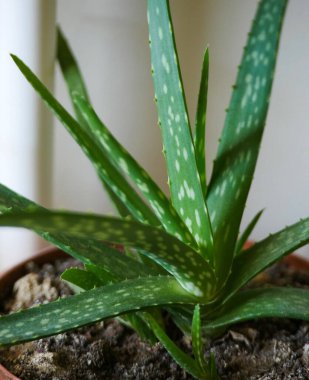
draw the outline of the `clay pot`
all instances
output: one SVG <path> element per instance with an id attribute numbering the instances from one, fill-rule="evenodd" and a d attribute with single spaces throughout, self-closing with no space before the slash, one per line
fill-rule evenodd
<path id="1" fill-rule="evenodd" d="M 62 251 L 56 248 L 52 247 L 48 247 L 37 254 L 21 262 L 11 269 L 5 272 L 0 274 L 0 287 L 2 298 L 3 298 L 9 293 L 12 288 L 13 284 L 21 277 L 26 274 L 26 264 L 33 261 L 39 264 L 51 263 L 58 259 L 64 259 L 68 257 L 68 255 Z M 289 255 L 282 260 L 295 268 L 309 269 L 309 261 L 298 256 L 294 255 Z M 0 363 L 0 380 L 21 380 L 15 376 L 4 367 Z M 248 247 L 253 243 L 248 243 Z"/>
<path id="2" fill-rule="evenodd" d="M 37 254 L 23 261 L 7 271 L 0 274 L 0 281 L 1 297 L 5 298 L 12 288 L 13 284 L 20 278 L 26 274 L 26 264 L 33 261 L 40 265 L 47 263 L 51 263 L 58 259 L 64 259 L 68 257 L 68 255 L 62 251 L 54 247 L 49 247 L 44 249 Z M 21 380 L 15 376 L 4 367 L 0 363 L 0 380 Z"/>

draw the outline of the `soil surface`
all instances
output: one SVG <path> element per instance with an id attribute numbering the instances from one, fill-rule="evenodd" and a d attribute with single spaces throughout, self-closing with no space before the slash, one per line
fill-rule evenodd
<path id="1" fill-rule="evenodd" d="M 73 380 L 126 379 L 173 380 L 192 379 L 170 357 L 159 343 L 152 346 L 142 341 L 133 331 L 113 319 L 90 327 L 81 328 L 69 333 L 61 334 L 34 342 L 15 346 L 9 349 L 0 351 L 0 362 L 23 380 Z M 214 353 L 219 374 L 222 380 L 304 380 L 309 379 L 309 323 L 285 319 L 266 319 L 232 326 L 222 337 L 206 344 L 205 356 Z M 57 262 L 55 266 L 49 264 L 39 268 L 34 264 L 29 265 L 29 273 L 15 283 L 13 294 L 2 303 L 2 312 L 5 313 L 52 300 L 73 294 L 70 289 L 58 276 L 68 266 L 77 266 L 73 259 L 66 262 Z M 262 281 L 278 285 L 292 284 L 301 287 L 309 288 L 309 272 L 304 270 L 295 271 L 281 263 L 260 276 L 251 286 L 257 285 Z M 185 350 L 190 352 L 190 340 L 179 335 L 178 343 Z"/>

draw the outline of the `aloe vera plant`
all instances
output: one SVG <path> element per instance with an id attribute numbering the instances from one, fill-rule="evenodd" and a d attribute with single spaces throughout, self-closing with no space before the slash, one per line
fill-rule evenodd
<path id="1" fill-rule="evenodd" d="M 259 273 L 281 258 L 309 242 L 309 218 L 300 221 L 260 241 L 244 252 L 244 243 L 262 214 L 256 215 L 243 234 L 239 236 L 240 223 L 253 176 L 266 118 L 282 23 L 286 7 L 287 0 L 261 0 L 257 11 L 239 69 L 210 181 L 207 183 L 205 169 L 205 129 L 209 57 L 207 49 L 204 56 L 194 131 L 189 121 L 168 0 L 148 0 L 148 19 L 153 81 L 169 181 L 170 195 L 166 196 L 146 172 L 114 137 L 92 108 L 78 65 L 62 33 L 58 32 L 58 60 L 72 100 L 76 117 L 71 116 L 18 57 L 12 56 L 20 71 L 64 125 L 92 162 L 100 179 L 118 211 L 119 217 L 63 211 L 48 210 L 0 185 L 0 225 L 28 228 L 82 262 L 85 269 L 70 268 L 61 277 L 81 289 L 76 295 L 0 318 L 0 345 L 5 346 L 52 335 L 107 318 L 119 316 L 133 327 L 143 337 L 152 341 L 158 338 L 178 363 L 197 379 L 217 379 L 214 358 L 206 360 L 203 353 L 202 337 L 213 336 L 234 323 L 261 317 L 285 317 L 309 320 L 309 290 L 276 287 L 244 289 L 245 285 Z M 169 313 L 174 322 L 186 334 L 191 334 L 194 359 L 182 352 L 166 334 L 161 314 L 163 310 Z M 123 251 L 116 250 L 115 244 L 122 245 Z"/>

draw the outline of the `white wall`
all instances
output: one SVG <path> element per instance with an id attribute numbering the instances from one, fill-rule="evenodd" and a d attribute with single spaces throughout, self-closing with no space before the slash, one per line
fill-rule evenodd
<path id="1" fill-rule="evenodd" d="M 51 176 L 52 118 L 49 112 L 16 67 L 9 54 L 14 53 L 24 60 L 49 88 L 53 88 L 55 52 L 55 37 L 54 33 L 56 12 L 55 0 L 42 1 L 38 0 L 0 0 L 0 182 L 20 193 L 30 198 L 48 205 L 50 200 Z M 29 256 L 42 247 L 42 242 L 35 238 L 33 233 L 25 230 L 6 228 L 0 228 L 0 265 L 1 269 L 14 263 L 24 256 Z"/>
<path id="2" fill-rule="evenodd" d="M 58 19 L 77 56 L 89 86 L 91 96 L 98 111 L 112 131 L 145 167 L 166 190 L 166 178 L 154 105 L 152 85 L 149 73 L 149 59 L 145 1 L 101 0 L 58 0 Z M 270 109 L 260 157 L 250 197 L 246 209 L 244 221 L 248 222 L 259 209 L 266 208 L 265 213 L 253 234 L 253 239 L 259 239 L 309 214 L 308 190 L 309 186 L 309 167 L 308 163 L 309 129 L 307 111 L 309 103 L 309 45 L 308 34 L 309 4 L 307 0 L 291 0 L 287 12 Z M 192 117 L 194 113 L 202 53 L 206 44 L 210 44 L 210 82 L 207 133 L 208 145 L 207 157 L 210 164 L 214 158 L 219 134 L 223 124 L 225 113 L 242 50 L 254 13 L 257 1 L 237 0 L 215 0 L 201 1 L 175 0 L 171 2 L 189 108 Z M 61 207 L 110 212 L 112 209 L 87 161 L 63 130 L 57 127 L 54 194 L 55 206 Z M 58 79 L 57 93 L 60 99 L 67 101 L 62 81 Z M 212 168 L 208 164 L 208 174 Z"/>

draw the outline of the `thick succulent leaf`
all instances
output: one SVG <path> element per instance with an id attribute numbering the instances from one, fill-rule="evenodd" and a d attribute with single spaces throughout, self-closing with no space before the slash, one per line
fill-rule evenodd
<path id="1" fill-rule="evenodd" d="M 153 79 L 155 90 L 155 95 L 159 117 L 159 123 L 163 137 L 164 153 L 166 157 L 172 203 L 198 243 L 203 253 L 207 258 L 211 258 L 212 236 L 210 223 L 195 159 L 195 155 L 181 78 L 168 3 L 166 0 L 148 0 L 148 16 Z"/>
<path id="2" fill-rule="evenodd" d="M 106 271 L 120 279 L 131 278 L 135 278 L 139 276 L 155 275 L 159 272 L 153 267 L 148 266 L 124 254 L 100 241 L 88 238 L 73 238 L 62 232 L 55 234 L 51 234 L 38 228 L 35 232 L 46 240 L 72 256 L 86 265 L 94 265 L 102 267 Z M 48 210 L 37 204 L 18 194 L 0 183 L 0 206 L 2 214 L 24 211 L 41 211 L 48 212 Z"/>
<path id="3" fill-rule="evenodd" d="M 73 104 L 74 110 L 78 121 L 81 126 L 87 129 L 88 128 L 85 124 L 84 120 L 78 109 L 73 101 L 73 93 L 80 93 L 83 97 L 89 101 L 89 97 L 87 91 L 83 78 L 76 60 L 70 48 L 70 47 L 61 30 L 58 27 L 57 32 L 57 58 L 64 78 L 67 85 L 68 91 Z M 130 215 L 129 211 L 123 203 L 111 189 L 108 183 L 102 177 L 101 179 L 108 194 L 120 215 L 124 217 Z"/>
<path id="4" fill-rule="evenodd" d="M 60 67 L 68 88 L 69 94 L 72 100 L 73 92 L 77 92 L 89 101 L 89 97 L 80 69 L 67 41 L 64 36 L 60 28 L 58 26 L 57 33 L 57 59 L 59 63 Z M 75 113 L 80 124 L 83 125 L 84 120 L 78 109 L 72 101 Z"/>
<path id="5" fill-rule="evenodd" d="M 87 265 L 94 265 L 102 268 L 112 275 L 120 279 L 133 278 L 140 276 L 154 275 L 159 273 L 153 268 L 149 267 L 133 258 L 128 256 L 104 243 L 100 240 L 92 239 L 86 235 L 82 238 L 69 236 L 68 234 L 61 233 L 59 228 L 59 232 L 53 233 L 41 232 L 35 231 L 43 238 L 72 256 L 78 259 Z"/>
<path id="6" fill-rule="evenodd" d="M 209 365 L 210 379 L 213 380 L 220 380 L 220 378 L 217 372 L 216 364 L 215 360 L 215 356 L 213 352 L 211 352 L 210 355 L 209 361 Z"/>
<path id="7" fill-rule="evenodd" d="M 204 357 L 203 348 L 202 336 L 201 325 L 200 306 L 196 304 L 194 311 L 192 321 L 192 334 L 191 332 L 192 340 L 192 348 L 195 359 L 197 362 L 202 372 L 206 372 L 207 374 L 208 366 L 208 365 Z"/>
<path id="8" fill-rule="evenodd" d="M 309 218 L 308 218 L 297 223 L 282 230 L 260 242 L 255 244 L 244 253 L 236 257 L 233 264 L 231 275 L 226 285 L 224 292 L 224 297 L 229 297 L 242 287 L 256 275 L 286 255 L 292 252 L 296 249 L 309 243 Z"/>
<path id="9" fill-rule="evenodd" d="M 241 235 L 238 240 L 236 246 L 235 251 L 235 255 L 237 255 L 241 253 L 244 247 L 244 246 L 252 232 L 260 218 L 264 210 L 262 208 L 262 210 L 258 212 L 250 222 Z"/>
<path id="10" fill-rule="evenodd" d="M 89 103 L 79 95 L 74 95 L 74 102 L 82 115 L 92 133 L 96 136 L 102 147 L 106 152 L 114 163 L 117 166 L 122 170 L 123 174 L 130 177 L 148 201 L 156 215 L 167 232 L 177 237 L 183 241 L 190 244 L 195 245 L 195 241 L 168 199 L 162 191 L 152 179 L 130 154 L 115 138 L 101 121 Z"/>
<path id="11" fill-rule="evenodd" d="M 33 202 L 18 194 L 12 190 L 0 183 L 0 214 L 4 214 L 21 211 L 30 210 L 43 209 L 43 207 L 38 206 Z"/>
<path id="12" fill-rule="evenodd" d="M 79 213 L 37 211 L 39 212 L 9 214 L 0 216 L 0 225 L 5 226 L 10 226 L 23 227 L 34 230 L 43 230 L 51 234 L 58 234 L 65 230 L 65 234 L 75 238 L 96 240 L 127 245 L 140 250 L 146 251 L 148 255 L 161 265 L 164 263 L 164 268 L 175 277 L 184 288 L 204 301 L 212 297 L 215 290 L 215 281 L 212 269 L 209 265 L 199 254 L 177 239 L 160 229 L 134 221 L 126 220 L 110 217 Z"/>
<path id="13" fill-rule="evenodd" d="M 229 107 L 209 187 L 207 201 L 212 224 L 215 244 L 214 253 L 216 271 L 222 285 L 226 280 L 231 267 L 241 219 L 255 168 L 261 139 L 265 123 L 271 89 L 282 22 L 286 6 L 287 0 L 261 0 L 244 53 Z"/>
<path id="14" fill-rule="evenodd" d="M 112 282 L 119 282 L 119 280 L 123 280 L 131 278 L 136 278 L 139 276 L 127 276 L 124 274 L 121 276 L 115 274 L 110 271 L 105 270 L 103 266 L 99 266 L 92 264 L 85 264 L 85 269 L 96 277 L 98 278 L 101 283 L 101 285 L 106 285 Z"/>
<path id="15" fill-rule="evenodd" d="M 55 234 L 51 234 L 39 228 L 34 231 L 43 238 L 85 264 L 100 266 L 108 272 L 119 279 L 130 278 L 134 278 L 141 276 L 153 275 L 158 274 L 156 270 L 147 266 L 109 246 L 93 239 L 87 238 L 73 238 L 67 235 L 62 231 Z M 40 211 L 49 212 L 46 209 L 23 197 L 1 184 L 0 185 L 0 205 L 2 214 L 25 211 Z"/>
<path id="16" fill-rule="evenodd" d="M 80 288 L 84 290 L 89 290 L 104 285 L 100 279 L 91 272 L 84 270 L 80 268 L 69 268 L 64 271 L 61 276 L 61 279 L 67 281 Z"/>
<path id="17" fill-rule="evenodd" d="M 274 317 L 300 319 L 309 321 L 309 290 L 296 288 L 279 287 L 277 288 L 262 288 L 252 289 L 240 292 L 232 298 L 229 301 L 216 315 L 211 317 L 211 320 L 205 321 L 205 328 L 208 333 L 213 330 L 237 323 L 252 319 L 268 317 Z"/>
<path id="18" fill-rule="evenodd" d="M 129 256 L 101 242 L 89 238 L 83 239 L 69 237 L 62 232 L 57 234 L 51 234 L 38 229 L 35 232 L 43 238 L 85 264 L 96 268 L 100 267 L 110 275 L 115 276 L 119 279 L 134 278 L 141 276 L 155 275 L 163 272 L 161 266 L 159 270 L 153 266 L 146 265 L 136 260 L 133 256 Z M 23 211 L 49 211 L 44 208 L 11 190 L 0 183 L 0 213 L 4 214 Z"/>
<path id="19" fill-rule="evenodd" d="M 88 290 L 115 282 L 113 277 L 108 274 L 108 272 L 104 272 L 100 267 L 86 265 L 87 270 L 83 270 L 79 268 L 70 268 L 65 271 L 61 276 L 62 279 L 69 282 L 75 291 L 77 286 L 77 293 L 79 293 L 81 289 L 84 290 Z M 142 313 L 131 312 L 118 318 L 123 323 L 134 329 L 139 335 L 143 339 L 148 341 L 153 344 L 156 342 L 156 338 L 148 326 L 142 318 Z"/>
<path id="20" fill-rule="evenodd" d="M 178 364 L 195 378 L 200 379 L 211 380 L 211 378 L 206 375 L 200 368 L 197 361 L 193 359 L 185 353 L 170 339 L 163 329 L 152 316 L 148 315 L 147 320 L 150 326 L 154 333 L 161 343 L 173 358 Z"/>
<path id="21" fill-rule="evenodd" d="M 158 276 L 128 280 L 123 282 L 102 287 L 83 292 L 77 295 L 46 304 L 35 307 L 2 317 L 0 319 L 0 346 L 10 345 L 32 340 L 66 331 L 102 320 L 109 317 L 113 317 L 131 311 L 135 311 L 157 305 L 164 305 L 178 303 L 191 303 L 195 301 L 195 298 L 187 292 L 178 284 L 176 280 L 168 276 Z"/>
<path id="22" fill-rule="evenodd" d="M 79 124 L 62 106 L 26 65 L 17 57 L 13 55 L 11 56 L 20 70 L 25 77 L 46 103 L 51 109 L 81 147 L 94 165 L 100 178 L 110 187 L 117 196 L 121 200 L 134 216 L 138 220 L 147 222 L 151 224 L 158 225 L 159 221 L 153 213 L 143 201 L 132 187 L 123 177 L 116 167 L 110 161 L 108 156 L 100 147 L 90 134 L 85 131 Z"/>
<path id="23" fill-rule="evenodd" d="M 199 92 L 197 109 L 196 113 L 195 128 L 194 142 L 196 159 L 197 166 L 201 182 L 202 189 L 204 198 L 206 197 L 207 189 L 206 175 L 205 154 L 206 154 L 205 137 L 206 118 L 207 104 L 208 78 L 209 74 L 209 52 L 207 47 L 204 54 L 202 70 Z"/>

